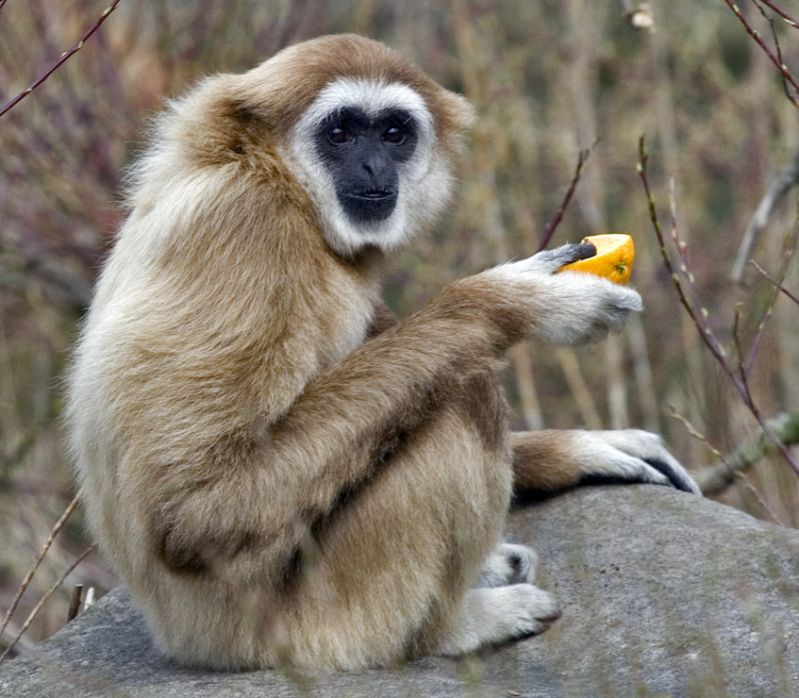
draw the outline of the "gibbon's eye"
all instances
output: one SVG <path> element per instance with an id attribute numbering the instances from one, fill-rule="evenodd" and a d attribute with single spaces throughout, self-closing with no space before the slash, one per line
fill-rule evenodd
<path id="1" fill-rule="evenodd" d="M 338 125 L 333 125 L 328 129 L 327 136 L 329 142 L 335 145 L 340 145 L 346 143 L 352 139 L 350 132 L 342 126 Z"/>
<path id="2" fill-rule="evenodd" d="M 407 130 L 397 126 L 391 126 L 383 134 L 382 138 L 384 142 L 394 145 L 400 145 L 404 143 L 407 137 Z"/>

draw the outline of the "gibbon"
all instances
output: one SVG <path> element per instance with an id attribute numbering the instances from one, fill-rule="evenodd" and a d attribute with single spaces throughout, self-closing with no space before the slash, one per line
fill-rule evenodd
<path id="1" fill-rule="evenodd" d="M 510 435 L 496 372 L 513 343 L 532 337 L 559 344 L 582 344 L 617 328 L 642 305 L 637 292 L 586 274 L 553 272 L 592 251 L 569 244 L 453 282 L 411 317 L 397 322 L 379 298 L 383 259 L 431 225 L 449 199 L 453 162 L 474 115 L 468 101 L 436 84 L 408 60 L 382 44 L 352 34 L 319 38 L 287 48 L 246 74 L 213 76 L 170 105 L 158 121 L 149 148 L 132 171 L 127 216 L 105 264 L 75 353 L 68 386 L 68 430 L 91 531 L 143 613 L 160 650 L 181 663 L 223 669 L 294 666 L 351 669 L 387 665 L 422 654 L 456 655 L 539 632 L 559 614 L 556 600 L 533 584 L 536 557 L 530 548 L 501 541 L 513 487 L 555 490 L 595 477 L 663 484 L 696 493 L 694 482 L 654 435 L 640 431 L 548 431 Z"/>

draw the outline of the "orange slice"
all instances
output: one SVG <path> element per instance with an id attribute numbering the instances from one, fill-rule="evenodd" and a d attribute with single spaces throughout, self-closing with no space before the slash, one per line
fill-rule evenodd
<path id="1" fill-rule="evenodd" d="M 633 238 L 628 234 L 612 233 L 585 237 L 581 242 L 593 244 L 597 251 L 596 255 L 561 267 L 560 271 L 568 270 L 589 273 L 606 278 L 614 283 L 624 285 L 630 280 L 635 251 Z"/>

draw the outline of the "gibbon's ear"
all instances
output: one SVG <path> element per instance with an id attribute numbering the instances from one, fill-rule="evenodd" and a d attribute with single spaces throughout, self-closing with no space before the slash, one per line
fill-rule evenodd
<path id="1" fill-rule="evenodd" d="M 176 142 L 193 161 L 203 165 L 220 165 L 238 159 L 256 145 L 261 147 L 270 142 L 274 142 L 273 129 L 258 105 L 243 94 L 240 75 L 221 74 L 204 80 L 184 96 L 171 102 L 159 125 L 159 135 L 163 140 Z"/>
<path id="2" fill-rule="evenodd" d="M 445 149 L 451 152 L 458 152 L 462 148 L 465 138 L 473 128 L 477 119 L 474 107 L 465 97 L 435 84 L 436 89 L 435 102 L 440 106 L 434 112 L 436 119 L 436 134 L 442 141 Z"/>

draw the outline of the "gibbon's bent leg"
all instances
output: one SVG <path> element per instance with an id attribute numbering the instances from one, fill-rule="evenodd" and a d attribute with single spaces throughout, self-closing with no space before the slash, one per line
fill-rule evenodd
<path id="1" fill-rule="evenodd" d="M 509 543 L 504 541 L 495 547 L 484 561 L 475 587 L 496 587 L 522 583 L 530 583 L 534 582 L 538 561 L 538 555 L 533 549 L 525 545 Z M 377 336 L 400 322 L 386 304 L 381 301 L 375 305 L 373 321 L 367 333 L 368 338 Z"/>
<path id="2" fill-rule="evenodd" d="M 526 546 L 502 544 L 488 556 L 495 576 L 488 581 L 502 589 L 469 588 L 503 529 L 509 500 L 511 474 L 505 434 L 505 405 L 494 374 L 483 374 L 459 383 L 432 405 L 424 424 L 403 440 L 368 481 L 349 494 L 349 500 L 314 528 L 314 549 L 297 570 L 288 595 L 287 610 L 278 629 L 296 664 L 344 666 L 385 665 L 403 657 L 424 654 L 459 654 L 536 633 L 560 614 L 555 597 L 531 585 L 536 555 Z M 362 562 L 356 569 L 350 562 L 354 558 Z M 409 518 L 414 520 L 413 531 L 406 525 Z"/>
<path id="3" fill-rule="evenodd" d="M 511 490 L 510 458 L 505 430 L 505 406 L 492 373 L 461 381 L 457 379 L 427 407 L 425 421 L 398 440 L 369 478 L 348 494 L 347 499 L 313 527 L 313 551 L 302 559 L 288 588 L 285 609 L 277 634 L 284 637 L 293 662 L 301 666 L 319 664 L 346 668 L 390 664 L 414 655 L 435 653 L 454 631 L 451 619 L 460 616 L 461 603 L 479 574 L 481 564 L 502 534 Z M 488 598 L 480 618 L 494 618 L 495 625 L 505 622 L 506 607 L 498 600 Z M 496 641 L 497 628 L 482 636 L 481 644 Z M 539 608 L 532 606 L 527 613 L 534 618 Z M 516 637 L 506 633 L 500 640 Z"/>
<path id="4" fill-rule="evenodd" d="M 518 432 L 511 435 L 513 454 L 514 486 L 517 491 L 538 491 L 553 492 L 584 483 L 605 481 L 669 485 L 686 492 L 700 494 L 700 490 L 685 469 L 667 450 L 658 435 L 640 429 L 590 431 L 576 430 L 545 430 L 534 432 Z"/>

